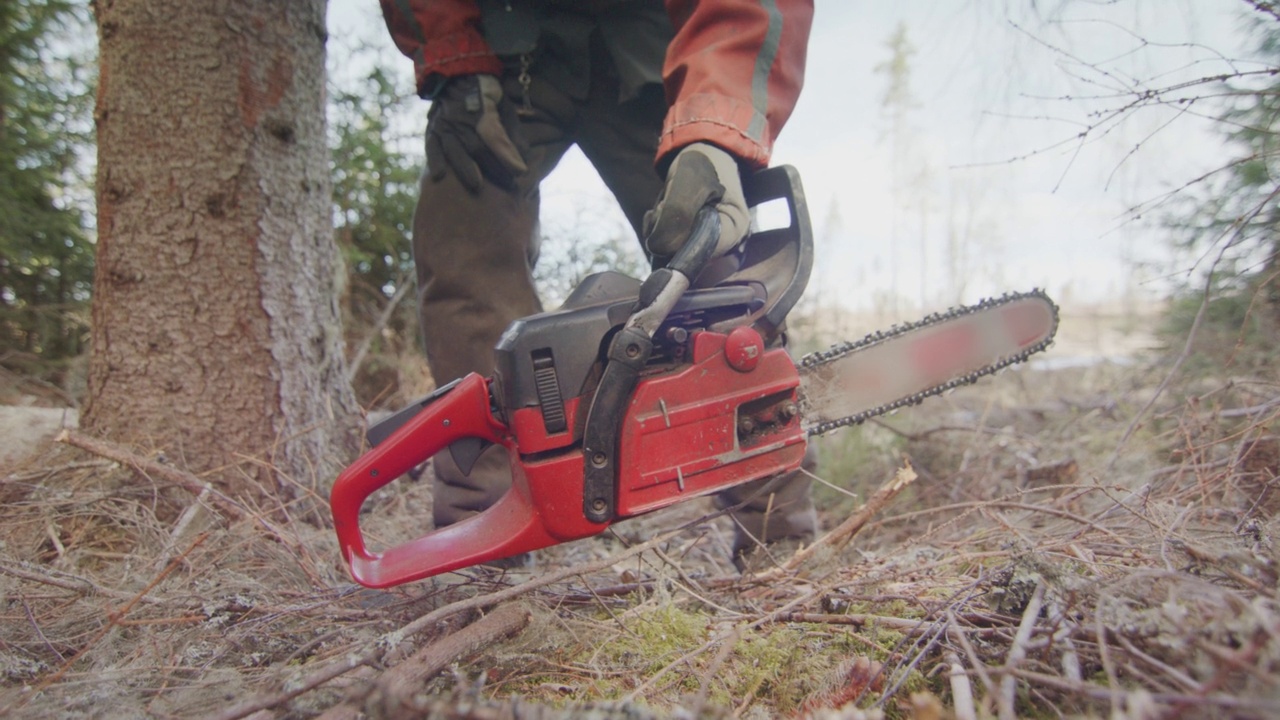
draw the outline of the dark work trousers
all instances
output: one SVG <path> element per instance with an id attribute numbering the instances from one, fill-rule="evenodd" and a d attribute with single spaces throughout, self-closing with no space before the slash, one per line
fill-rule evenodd
<path id="1" fill-rule="evenodd" d="M 636 98 L 620 104 L 617 78 L 606 52 L 592 52 L 591 85 L 585 98 L 570 97 L 534 73 L 520 127 L 528 170 L 519 180 L 516 193 L 483 182 L 479 193 L 470 193 L 450 171 L 438 182 L 424 172 L 413 227 L 413 250 L 416 263 L 420 320 L 430 368 L 438 385 L 474 371 L 486 376 L 493 372 L 493 347 L 510 322 L 542 310 L 531 275 L 539 240 L 539 185 L 573 144 L 577 144 L 613 193 L 638 236 L 644 212 L 653 206 L 663 183 L 652 165 L 666 108 L 660 87 L 649 87 Z M 809 494 L 810 478 L 802 473 L 769 484 L 753 483 L 724 492 L 717 500 L 722 507 L 748 503 L 735 513 L 738 528 L 735 551 L 746 549 L 758 540 L 811 539 L 816 532 L 816 517 Z M 512 483 L 504 449 L 494 446 L 483 455 L 469 475 L 462 474 L 446 451 L 434 459 L 433 515 L 437 527 L 448 525 L 487 509 L 505 493 Z M 524 92 L 514 70 L 502 79 L 506 96 L 523 108 Z"/>

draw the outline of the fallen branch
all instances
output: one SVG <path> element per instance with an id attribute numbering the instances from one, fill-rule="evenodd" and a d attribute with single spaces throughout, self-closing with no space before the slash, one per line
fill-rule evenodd
<path id="1" fill-rule="evenodd" d="M 948 665 L 948 676 L 952 693 L 954 709 L 956 720 L 977 720 L 977 713 L 974 701 L 972 686 L 965 669 L 957 653 L 953 651 L 948 651 L 945 659 Z"/>
<path id="2" fill-rule="evenodd" d="M 82 577 L 59 571 L 59 576 L 49 575 L 52 571 L 40 568 L 30 563 L 24 563 L 18 567 L 0 564 L 0 572 L 21 579 L 84 594 L 95 594 L 126 601 L 133 601 L 137 594 L 105 587 Z M 195 599 L 183 601 L 166 598 L 156 598 L 148 595 L 137 598 L 137 602 L 185 609 L 201 607 L 200 601 Z"/>
<path id="3" fill-rule="evenodd" d="M 1014 670 L 1025 660 L 1027 653 L 1027 645 L 1030 640 L 1042 607 L 1046 586 L 1042 582 L 1037 584 L 1034 592 L 1023 613 L 1021 621 L 1005 661 L 1005 669 Z M 1016 720 L 1017 714 L 1015 706 L 1017 685 L 1017 678 L 1011 672 L 1003 677 L 1000 684 L 1000 692 L 997 698 L 998 717 L 1002 720 Z"/>
<path id="4" fill-rule="evenodd" d="M 77 470 L 109 467 L 112 463 L 106 460 L 92 460 L 73 462 L 51 467 L 46 466 L 39 469 L 18 473 L 11 473 L 3 478 L 3 482 L 23 483 L 41 479 L 56 474 Z"/>
<path id="5" fill-rule="evenodd" d="M 130 467 L 145 475 L 158 477 L 184 488 L 198 498 L 207 493 L 210 500 L 215 504 L 229 517 L 235 520 L 242 520 L 248 517 L 246 510 L 233 500 L 215 489 L 211 485 L 192 474 L 153 460 L 142 457 L 122 446 L 86 435 L 75 430 L 63 429 L 54 440 Z"/>
<path id="6" fill-rule="evenodd" d="M 599 571 L 659 546 L 687 530 L 695 523 L 666 533 L 612 556 L 586 564 L 567 567 L 545 574 L 504 590 L 472 597 L 446 605 L 419 618 L 395 631 L 385 634 L 367 650 L 316 670 L 296 680 L 285 682 L 283 690 L 258 696 L 215 716 L 215 720 L 238 720 L 254 713 L 281 705 L 360 666 L 377 662 L 386 651 L 408 638 L 433 626 L 452 615 L 471 610 L 484 609 L 504 603 L 542 587 L 580 575 Z"/>
<path id="7" fill-rule="evenodd" d="M 414 714 L 414 697 L 426 681 L 455 661 L 471 656 L 486 646 L 512 636 L 525 628 L 530 618 L 529 611 L 515 603 L 501 606 L 475 622 L 421 649 L 409 658 L 383 673 L 366 693 L 327 710 L 319 720 L 336 720 L 359 717 L 363 707 L 368 707 L 370 715 L 384 717 L 408 716 Z"/>
<path id="8" fill-rule="evenodd" d="M 484 646 L 512 636 L 526 627 L 531 617 L 529 610 L 514 604 L 497 607 L 493 612 L 467 627 L 416 653 L 407 660 L 386 673 L 378 682 L 378 690 L 387 701 L 406 701 L 421 683 L 434 675 L 456 659 L 472 654 Z"/>
<path id="9" fill-rule="evenodd" d="M 1263 403 L 1249 407 L 1231 408 L 1222 410 L 1217 413 L 1220 418 L 1229 419 L 1240 417 L 1251 417 L 1255 415 L 1260 415 L 1276 409 L 1280 409 L 1280 397 L 1275 397 Z"/>
<path id="10" fill-rule="evenodd" d="M 779 568 L 774 568 L 756 575 L 757 579 L 766 580 L 782 574 L 791 572 L 809 559 L 821 547 L 830 546 L 837 550 L 844 547 L 874 517 L 904 489 L 917 479 L 917 475 L 909 462 L 895 472 L 894 477 L 877 489 L 862 506 L 837 527 L 809 546 L 798 551 L 784 564 Z"/>

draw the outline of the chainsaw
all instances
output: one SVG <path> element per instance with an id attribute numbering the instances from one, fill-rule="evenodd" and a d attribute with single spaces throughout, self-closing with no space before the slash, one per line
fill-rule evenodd
<path id="1" fill-rule="evenodd" d="M 341 550 L 355 580 L 368 587 L 388 587 L 602 533 L 611 524 L 744 483 L 798 470 L 811 437 L 908 406 L 1022 361 L 1050 344 L 1058 324 L 1057 306 L 1041 291 L 1012 294 L 936 314 L 793 360 L 785 347 L 785 319 L 806 288 L 814 260 L 812 233 L 802 188 L 795 169 L 782 165 L 743 178 L 749 207 L 786 207 L 787 219 L 775 228 L 752 232 L 731 254 L 710 258 L 720 232 L 717 212 L 706 207 L 696 216 L 690 238 L 675 257 L 641 281 L 611 271 L 584 279 L 559 309 L 516 320 L 497 342 L 493 375 L 471 374 L 443 386 L 368 430 L 371 449 L 342 472 L 332 490 L 330 502 Z M 467 473 L 484 450 L 495 444 L 507 449 L 513 485 L 497 503 L 478 515 L 378 552 L 367 548 L 360 526 L 361 507 L 373 493 L 446 449 Z"/>

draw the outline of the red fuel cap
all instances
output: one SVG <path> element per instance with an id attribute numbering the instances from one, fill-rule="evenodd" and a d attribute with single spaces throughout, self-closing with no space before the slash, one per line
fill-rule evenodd
<path id="1" fill-rule="evenodd" d="M 733 330 L 728 334 L 724 350 L 726 360 L 731 367 L 740 372 L 750 372 L 756 368 L 764 351 L 764 345 L 761 337 L 753 328 L 746 326 L 741 326 Z"/>

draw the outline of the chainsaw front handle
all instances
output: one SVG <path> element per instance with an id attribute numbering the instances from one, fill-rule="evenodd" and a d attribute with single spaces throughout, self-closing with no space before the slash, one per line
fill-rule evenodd
<path id="1" fill-rule="evenodd" d="M 714 206 L 708 205 L 700 209 L 695 218 L 689 239 L 667 266 L 651 273 L 641 286 L 636 309 L 610 343 L 607 362 L 591 403 L 583 435 L 585 465 L 583 513 L 590 522 L 605 523 L 614 519 L 617 507 L 616 485 L 619 430 L 626 408 L 653 347 L 653 336 L 711 258 L 720 234 L 720 217 Z"/>
<path id="2" fill-rule="evenodd" d="M 720 217 L 714 205 L 706 205 L 698 211 L 695 217 L 689 238 L 667 265 L 669 269 L 682 273 L 692 282 L 711 258 L 719 242 L 721 226 Z"/>
<path id="3" fill-rule="evenodd" d="M 666 267 L 653 271 L 641 285 L 637 306 L 626 324 L 628 329 L 634 328 L 651 338 L 676 304 L 693 283 L 711 258 L 719 238 L 721 225 L 719 215 L 713 205 L 706 205 L 697 214 L 688 240 Z"/>

